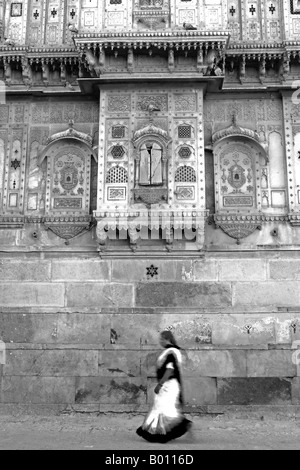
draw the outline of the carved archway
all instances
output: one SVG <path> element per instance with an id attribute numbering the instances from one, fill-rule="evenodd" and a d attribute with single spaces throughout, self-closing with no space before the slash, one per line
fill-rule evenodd
<path id="1" fill-rule="evenodd" d="M 261 180 L 265 166 L 268 160 L 267 146 L 255 131 L 238 126 L 234 117 L 233 123 L 229 128 L 219 131 L 213 135 L 213 149 L 215 184 L 215 224 L 239 243 L 241 239 L 245 238 L 256 230 L 261 228 L 261 217 L 263 205 L 261 186 Z"/>
<path id="2" fill-rule="evenodd" d="M 42 165 L 43 161 L 47 158 L 47 174 L 45 214 L 45 226 L 61 238 L 68 240 L 76 236 L 89 229 L 92 221 L 92 217 L 90 213 L 91 197 L 91 162 L 92 158 L 97 159 L 92 144 L 92 137 L 88 135 L 75 130 L 72 123 L 70 123 L 69 129 L 65 131 L 52 135 L 48 140 L 45 148 L 39 156 L 39 165 Z"/>

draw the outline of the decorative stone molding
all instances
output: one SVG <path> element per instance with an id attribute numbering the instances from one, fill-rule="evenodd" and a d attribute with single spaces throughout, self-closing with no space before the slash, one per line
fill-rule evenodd
<path id="1" fill-rule="evenodd" d="M 69 128 L 65 131 L 60 132 L 53 135 L 49 137 L 47 141 L 47 145 L 49 145 L 60 140 L 65 139 L 71 138 L 77 140 L 86 144 L 91 147 L 92 147 L 93 139 L 91 135 L 80 132 L 73 128 L 74 124 L 74 123 L 71 119 L 69 122 Z"/>
<path id="2" fill-rule="evenodd" d="M 238 245 L 241 239 L 245 238 L 252 234 L 256 229 L 261 230 L 263 223 L 282 222 L 288 222 L 291 218 L 291 216 L 277 215 L 272 215 L 252 214 L 246 215 L 230 214 L 225 215 L 215 215 L 214 220 L 216 228 L 220 228 L 228 235 L 232 238 L 236 239 Z M 300 214 L 297 220 L 297 216 L 293 216 L 296 218 L 294 219 L 300 226 Z"/>
<path id="3" fill-rule="evenodd" d="M 236 115 L 234 115 L 233 118 L 232 125 L 213 134 L 212 139 L 212 143 L 215 144 L 221 140 L 225 138 L 240 136 L 253 140 L 262 145 L 261 139 L 258 133 L 250 129 L 240 127 L 237 123 L 236 119 Z"/>
<path id="4" fill-rule="evenodd" d="M 90 230 L 92 223 L 92 216 L 77 217 L 65 216 L 60 217 L 45 217 L 44 222 L 45 228 L 52 231 L 56 235 L 61 238 L 66 240 L 67 242 L 71 239 L 81 234 L 86 231 Z"/>
<path id="5" fill-rule="evenodd" d="M 0 229 L 14 229 L 23 228 L 24 224 L 24 217 L 22 216 L 0 216 Z"/>

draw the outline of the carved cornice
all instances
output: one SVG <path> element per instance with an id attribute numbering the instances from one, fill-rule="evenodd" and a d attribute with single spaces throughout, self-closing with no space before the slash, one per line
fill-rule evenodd
<path id="1" fill-rule="evenodd" d="M 82 52 L 85 48 L 98 47 L 102 49 L 113 49 L 114 47 L 124 49 L 128 48 L 139 49 L 153 47 L 166 49 L 171 47 L 177 49 L 187 47 L 197 49 L 201 46 L 207 46 L 218 49 L 225 49 L 228 45 L 231 34 L 227 31 L 174 31 L 170 32 L 164 31 L 149 31 L 144 32 L 122 32 L 93 34 L 89 33 L 74 35 L 74 43 Z"/>
<path id="2" fill-rule="evenodd" d="M 260 137 L 258 133 L 250 129 L 239 127 L 241 126 L 237 125 L 235 117 L 234 117 L 232 125 L 224 129 L 220 130 L 213 134 L 212 139 L 212 143 L 215 144 L 221 140 L 225 138 L 237 136 L 241 136 L 254 140 L 261 145 L 262 145 Z"/>
<path id="3" fill-rule="evenodd" d="M 152 123 L 148 123 L 150 124 L 148 125 L 143 128 L 138 130 L 134 133 L 133 142 L 135 142 L 142 138 L 146 136 L 154 135 L 162 137 L 165 141 L 166 143 L 170 143 L 171 139 L 166 131 L 156 126 Z"/>
<path id="4" fill-rule="evenodd" d="M 23 228 L 24 224 L 24 217 L 22 216 L 0 216 L 0 229 L 14 229 Z"/>
<path id="5" fill-rule="evenodd" d="M 91 147 L 92 147 L 92 145 L 93 139 L 91 135 L 80 132 L 73 128 L 71 123 L 69 129 L 66 130 L 55 134 L 49 137 L 47 141 L 47 145 L 49 145 L 60 140 L 70 138 L 78 140 L 86 144 Z"/>

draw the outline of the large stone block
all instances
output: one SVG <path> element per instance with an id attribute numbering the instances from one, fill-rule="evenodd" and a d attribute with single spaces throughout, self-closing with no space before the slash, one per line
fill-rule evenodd
<path id="1" fill-rule="evenodd" d="M 65 259 L 67 260 L 52 260 L 52 277 L 53 281 L 76 281 L 80 282 L 95 281 L 110 281 L 110 264 L 108 261 L 98 260 L 83 260 L 81 259 L 71 260 Z"/>
<path id="2" fill-rule="evenodd" d="M 287 405 L 291 404 L 291 380 L 280 378 L 266 378 L 218 378 L 217 383 L 218 405 Z"/>
<path id="3" fill-rule="evenodd" d="M 105 377 L 95 377 L 83 378 L 81 377 L 76 379 L 76 391 L 75 400 L 76 404 L 87 404 L 91 403 L 110 404 L 145 404 L 147 395 L 147 379 L 137 378 Z"/>
<path id="4" fill-rule="evenodd" d="M 59 343 L 86 344 L 110 344 L 111 316 L 106 314 L 71 313 L 69 314 L 58 314 L 57 319 L 57 339 Z"/>
<path id="5" fill-rule="evenodd" d="M 31 314 L 9 313 L 3 313 L 0 317 L 0 331 L 2 336 L 2 340 L 7 343 L 55 343 L 57 340 L 57 324 L 58 314 Z"/>
<path id="6" fill-rule="evenodd" d="M 218 268 L 219 280 L 222 281 L 264 281 L 267 279 L 266 261 L 259 259 L 245 259 L 233 259 L 232 260 L 224 259 L 218 260 Z"/>
<path id="7" fill-rule="evenodd" d="M 217 281 L 218 277 L 217 262 L 214 260 L 207 259 L 203 258 L 194 262 L 194 281 Z"/>
<path id="8" fill-rule="evenodd" d="M 210 405 L 217 404 L 217 386 L 215 378 L 201 377 L 196 377 L 194 378 L 190 377 L 186 377 L 183 375 L 184 402 L 186 406 Z"/>
<path id="9" fill-rule="evenodd" d="M 167 282 L 163 283 L 138 283 L 136 286 L 136 306 L 163 307 L 203 308 L 226 307 L 230 307 L 232 303 L 231 286 L 226 283 L 213 283 L 209 282 L 189 283 L 171 283 Z"/>
<path id="10" fill-rule="evenodd" d="M 99 351 L 99 375 L 105 377 L 141 377 L 141 352 L 137 351 L 119 350 L 111 350 Z"/>
<path id="11" fill-rule="evenodd" d="M 293 280 L 300 281 L 300 260 L 287 259 L 285 260 L 269 260 L 269 266 L 270 278 L 277 280 Z"/>
<path id="12" fill-rule="evenodd" d="M 30 261 L 21 258 L 17 261 L 5 260 L 0 260 L 0 279 L 7 281 L 32 281 L 45 282 L 50 281 L 51 263 L 50 261 Z"/>
<path id="13" fill-rule="evenodd" d="M 247 375 L 250 377 L 293 377 L 297 375 L 296 367 L 292 360 L 292 351 L 288 350 L 273 350 L 269 351 L 247 351 Z"/>
<path id="14" fill-rule="evenodd" d="M 69 350 L 12 350 L 7 354 L 6 363 L 4 367 L 4 375 L 36 376 L 97 376 L 98 374 L 98 351 L 76 350 Z"/>
<path id="15" fill-rule="evenodd" d="M 91 307 L 95 308 L 96 307 L 100 309 L 104 307 L 113 307 L 117 308 L 124 307 L 133 307 L 133 286 L 130 284 L 115 284 L 93 283 L 66 283 L 66 297 L 67 307 L 87 309 Z"/>
<path id="16" fill-rule="evenodd" d="M 300 306 L 300 282 L 276 282 L 263 282 L 259 283 L 255 282 L 252 283 L 248 282 L 241 282 L 233 285 L 233 302 L 234 306 L 246 306 L 250 305 L 254 307 L 262 307 L 275 308 L 279 306 Z"/>
<path id="17" fill-rule="evenodd" d="M 275 318 L 270 315 L 244 315 L 219 315 L 212 319 L 212 343 L 216 345 L 226 345 L 230 346 L 245 345 L 267 345 L 275 342 Z"/>
<path id="18" fill-rule="evenodd" d="M 184 352 L 185 359 L 183 367 L 185 375 L 191 377 L 247 377 L 246 358 L 246 352 L 242 350 L 234 350 L 230 351 L 222 350 L 203 350 L 193 351 L 189 350 Z"/>
<path id="19" fill-rule="evenodd" d="M 2 403 L 29 404 L 27 403 L 38 404 L 70 404 L 74 403 L 75 397 L 75 378 L 71 377 L 38 377 L 29 375 L 24 377 L 16 376 L 5 376 L 2 380 Z"/>
<path id="20" fill-rule="evenodd" d="M 19 283 L 17 287 L 15 283 L 5 283 L 0 283 L 0 307 L 64 307 L 65 298 L 64 300 L 65 289 L 63 284 L 37 283 Z"/>

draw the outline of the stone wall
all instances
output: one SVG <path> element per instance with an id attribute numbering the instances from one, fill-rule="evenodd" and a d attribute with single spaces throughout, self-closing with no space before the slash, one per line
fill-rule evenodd
<path id="1" fill-rule="evenodd" d="M 293 361 L 293 342 L 300 340 L 300 268 L 298 252 L 283 253 L 265 252 L 258 255 L 231 253 L 208 254 L 195 260 L 185 259 L 100 259 L 90 255 L 81 255 L 29 254 L 14 258 L 2 256 L 0 263 L 0 295 L 1 301 L 0 338 L 6 345 L 6 363 L 0 366 L 1 387 L 0 398 L 0 411 L 18 407 L 57 411 L 147 411 L 150 402 L 152 386 L 155 380 L 155 361 L 159 351 L 158 333 L 167 326 L 172 326 L 179 343 L 183 347 L 186 406 L 189 411 L 217 413 L 232 409 L 264 406 L 296 410 L 300 402 L 300 368 Z"/>

